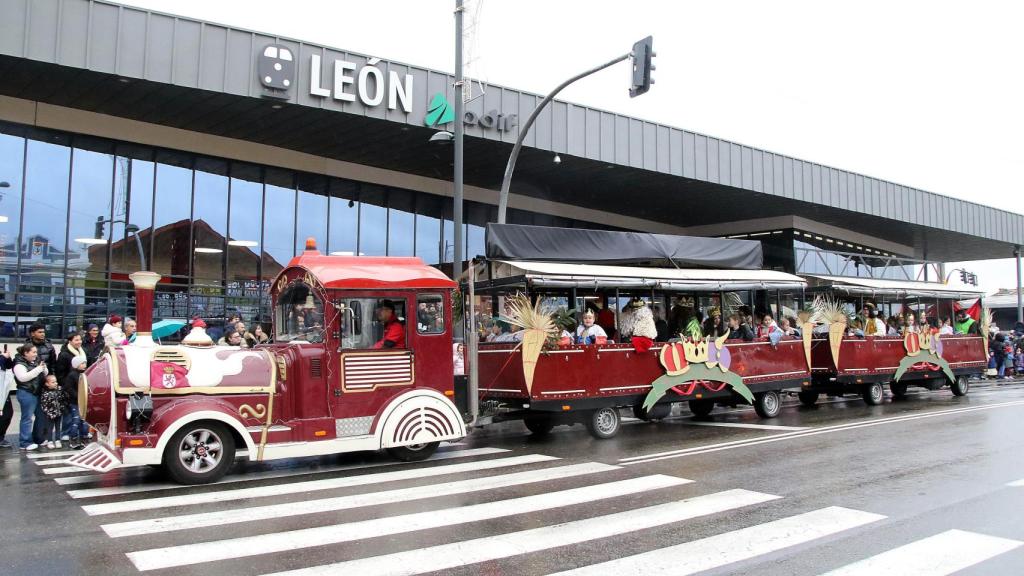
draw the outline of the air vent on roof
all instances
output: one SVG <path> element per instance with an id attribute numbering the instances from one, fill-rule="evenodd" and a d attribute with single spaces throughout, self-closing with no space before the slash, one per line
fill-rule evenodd
<path id="1" fill-rule="evenodd" d="M 156 362 L 172 363 L 182 367 L 187 370 L 190 369 L 190 360 L 183 350 L 175 348 L 159 348 L 151 354 L 151 361 Z"/>

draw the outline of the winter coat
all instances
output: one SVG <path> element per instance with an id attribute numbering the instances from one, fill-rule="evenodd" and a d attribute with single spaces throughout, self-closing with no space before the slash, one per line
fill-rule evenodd
<path id="1" fill-rule="evenodd" d="M 83 340 L 82 349 L 85 351 L 88 362 L 86 363 L 90 366 L 95 363 L 102 354 L 104 350 L 105 345 L 102 337 L 98 337 L 94 340 L 91 340 L 87 335 Z"/>
<path id="2" fill-rule="evenodd" d="M 65 398 L 69 403 L 77 403 L 77 398 L 78 384 L 81 373 L 72 367 L 72 361 L 76 356 L 69 345 L 65 345 L 58 356 L 55 373 L 59 385 L 64 390 Z M 83 349 L 83 357 L 86 357 Z"/>
<path id="3" fill-rule="evenodd" d="M 30 362 L 19 354 L 14 357 L 14 370 L 17 389 L 28 391 L 34 395 L 38 395 L 43 386 L 46 376 L 45 365 L 37 358 L 34 362 Z M 23 372 L 23 376 L 19 376 L 19 372 Z M 19 365 L 23 370 L 18 370 Z"/>
<path id="4" fill-rule="evenodd" d="M 45 364 L 50 373 L 55 373 L 55 367 L 57 354 L 55 348 L 47 338 L 41 343 L 34 342 L 31 338 L 27 338 L 25 343 L 34 345 L 37 349 L 38 353 L 37 360 Z"/>

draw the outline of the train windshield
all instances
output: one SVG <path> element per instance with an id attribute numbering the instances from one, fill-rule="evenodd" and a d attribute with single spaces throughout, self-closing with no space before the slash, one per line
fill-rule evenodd
<path id="1" fill-rule="evenodd" d="M 323 303 L 319 296 L 307 285 L 303 283 L 296 283 L 282 291 L 279 296 L 275 312 L 275 340 L 281 342 L 293 341 L 322 342 L 324 338 L 324 314 Z"/>

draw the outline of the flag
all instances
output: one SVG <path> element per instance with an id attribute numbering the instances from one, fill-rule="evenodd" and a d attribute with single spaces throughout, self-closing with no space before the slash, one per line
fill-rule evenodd
<path id="1" fill-rule="evenodd" d="M 189 387 L 186 377 L 187 372 L 185 368 L 176 364 L 168 362 L 151 362 L 151 389 L 171 389 Z"/>

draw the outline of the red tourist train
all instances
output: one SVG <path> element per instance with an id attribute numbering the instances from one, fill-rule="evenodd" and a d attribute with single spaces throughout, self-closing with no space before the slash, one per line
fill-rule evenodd
<path id="1" fill-rule="evenodd" d="M 678 309 L 755 307 L 783 311 L 780 294 L 805 294 L 806 280 L 785 273 L 761 270 L 761 244 L 749 241 L 493 225 L 488 227 L 488 257 L 471 265 L 463 288 L 417 258 L 338 257 L 320 255 L 313 242 L 281 272 L 271 287 L 274 343 L 250 349 L 215 346 L 199 325 L 178 345 L 158 345 L 150 336 L 153 292 L 160 276 L 147 272 L 135 273 L 140 334 L 134 344 L 109 349 L 80 379 L 80 411 L 98 433 L 98 441 L 69 462 L 98 472 L 124 465 L 162 465 L 178 483 L 205 483 L 221 478 L 240 454 L 253 461 L 384 449 L 403 461 L 427 458 L 441 442 L 464 438 L 467 427 L 520 418 L 533 433 L 544 434 L 557 424 L 584 423 L 597 438 L 609 438 L 619 430 L 622 407 L 649 421 L 665 417 L 673 403 L 686 402 L 693 414 L 706 416 L 716 406 L 751 402 L 762 417 L 777 416 L 784 390 L 801 391 L 801 397 L 867 382 L 952 382 L 985 366 L 982 337 L 840 338 L 839 362 L 828 363 L 830 340 L 810 334 L 733 340 L 720 330 L 709 336 L 646 333 L 640 327 L 653 308 Z M 516 301 L 580 311 L 602 300 L 606 310 L 640 302 L 632 316 L 623 311 L 615 317 L 610 340 L 573 344 L 571 335 L 527 325 L 504 342 L 477 342 L 477 328 L 494 316 L 510 321 L 506 304 Z M 453 354 L 458 315 L 468 321 L 468 353 L 462 358 Z M 634 334 L 629 343 L 615 343 L 615 334 Z M 866 361 L 878 367 L 869 374 L 857 371 Z M 464 358 L 469 377 L 455 373 Z M 557 253 L 564 261 L 549 261 Z"/>

